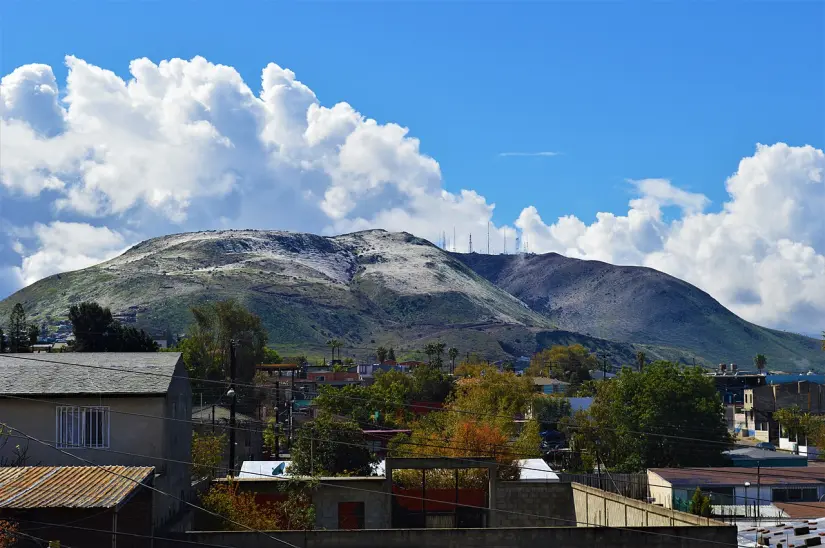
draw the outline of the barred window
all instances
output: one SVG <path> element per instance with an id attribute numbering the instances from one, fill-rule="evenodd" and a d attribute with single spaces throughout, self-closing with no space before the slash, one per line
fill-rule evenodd
<path id="1" fill-rule="evenodd" d="M 56 408 L 56 438 L 57 446 L 61 448 L 109 448 L 110 423 L 110 407 L 97 406 L 91 407 L 61 406 Z"/>

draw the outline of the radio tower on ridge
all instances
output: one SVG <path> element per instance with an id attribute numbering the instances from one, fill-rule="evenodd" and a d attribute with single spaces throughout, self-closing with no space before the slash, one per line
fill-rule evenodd
<path id="1" fill-rule="evenodd" d="M 472 236 L 472 235 L 470 232 L 469 238 L 468 253 L 473 253 Z"/>

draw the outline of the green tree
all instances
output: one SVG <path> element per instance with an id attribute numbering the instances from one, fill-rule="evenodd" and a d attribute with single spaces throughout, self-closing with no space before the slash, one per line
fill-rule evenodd
<path id="1" fill-rule="evenodd" d="M 192 437 L 192 475 L 196 478 L 212 478 L 216 477 L 218 469 L 223 461 L 223 452 L 227 443 L 225 434 L 217 435 L 205 434 L 203 435 L 193 432 Z"/>
<path id="2" fill-rule="evenodd" d="M 181 348 L 190 377 L 214 379 L 225 378 L 229 372 L 229 354 L 231 341 L 235 341 L 236 373 L 238 381 L 242 383 L 250 383 L 254 376 L 255 366 L 265 361 L 265 352 L 268 336 L 259 317 L 251 312 L 234 300 L 225 300 L 191 308 L 195 321 L 190 327 L 188 338 L 182 343 Z"/>
<path id="3" fill-rule="evenodd" d="M 638 351 L 636 354 L 636 360 L 637 370 L 642 372 L 646 363 L 646 354 L 642 351 Z"/>
<path id="4" fill-rule="evenodd" d="M 150 336 L 143 331 L 130 326 L 123 326 L 113 318 L 109 308 L 105 308 L 95 302 L 83 302 L 78 305 L 72 305 L 69 310 L 69 318 L 71 322 L 75 338 L 73 349 L 78 352 L 152 352 L 158 350 L 158 346 Z"/>
<path id="5" fill-rule="evenodd" d="M 558 423 L 564 419 L 572 416 L 571 405 L 567 399 L 548 395 L 541 394 L 535 396 L 532 403 L 533 415 L 538 422 L 543 426 L 549 428 L 555 428 Z"/>
<path id="6" fill-rule="evenodd" d="M 276 350 L 269 348 L 264 348 L 263 352 L 264 358 L 265 363 L 272 364 L 276 364 L 281 363 L 282 359 L 278 352 Z"/>
<path id="7" fill-rule="evenodd" d="M 589 370 L 598 369 L 599 365 L 595 355 L 591 353 L 583 346 L 579 344 L 568 346 L 557 345 L 542 351 L 534 355 L 526 373 L 536 376 L 547 376 L 559 379 L 577 386 L 591 379 Z"/>
<path id="8" fill-rule="evenodd" d="M 7 348 L 7 344 L 5 335 L 4 331 L 1 326 L 0 329 L 0 353 L 5 353 Z"/>
<path id="9" fill-rule="evenodd" d="M 385 347 L 381 346 L 379 346 L 376 350 L 376 357 L 378 361 L 379 364 L 383 364 L 387 359 L 388 351 Z"/>
<path id="10" fill-rule="evenodd" d="M 767 360 L 766 356 L 760 353 L 755 356 L 753 360 L 758 372 L 761 373 L 765 368 L 767 364 Z"/>
<path id="11" fill-rule="evenodd" d="M 298 431 L 297 438 L 291 450 L 292 462 L 290 469 L 293 474 L 320 476 L 353 475 L 369 475 L 375 458 L 368 449 L 360 427 L 354 421 L 336 421 L 330 416 L 324 413 L 307 423 Z"/>
<path id="12" fill-rule="evenodd" d="M 390 347 L 388 351 L 387 357 L 387 361 L 391 361 L 394 362 L 396 361 L 396 357 L 395 353 L 394 348 Z"/>
<path id="13" fill-rule="evenodd" d="M 626 368 L 611 382 L 598 383 L 596 395 L 588 413 L 577 413 L 570 423 L 571 443 L 577 450 L 601 455 L 607 468 L 622 472 L 634 472 L 653 467 L 711 466 L 724 464 L 726 459 L 723 453 L 732 443 L 724 418 L 723 405 L 712 379 L 706 376 L 701 368 L 682 368 L 670 362 L 653 362 L 640 373 Z"/>
<path id="14" fill-rule="evenodd" d="M 712 509 L 710 497 L 703 494 L 700 488 L 697 487 L 689 503 L 689 513 L 699 516 L 706 517 L 710 517 Z"/>
<path id="15" fill-rule="evenodd" d="M 30 348 L 37 344 L 40 334 L 40 330 L 36 324 L 33 323 L 29 325 L 27 332 L 29 347 Z"/>
<path id="16" fill-rule="evenodd" d="M 457 357 L 459 356 L 459 352 L 457 348 L 451 347 L 448 351 L 448 356 L 450 360 L 451 364 L 451 368 L 450 369 L 451 373 L 455 371 L 456 361 Z"/>
<path id="17" fill-rule="evenodd" d="M 29 343 L 28 328 L 25 310 L 21 303 L 16 303 L 10 313 L 8 321 L 8 332 L 9 351 L 13 353 L 25 352 L 29 352 Z"/>
<path id="18" fill-rule="evenodd" d="M 443 343 L 440 342 L 436 343 L 429 343 L 425 345 L 424 351 L 428 358 L 428 362 L 431 367 L 437 368 L 441 368 L 443 364 L 443 358 L 442 358 L 446 345 Z"/>

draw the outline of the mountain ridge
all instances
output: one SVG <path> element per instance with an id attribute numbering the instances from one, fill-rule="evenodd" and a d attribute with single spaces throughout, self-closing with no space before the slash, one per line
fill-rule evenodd
<path id="1" fill-rule="evenodd" d="M 748 359 L 758 351 L 800 369 L 825 363 L 825 353 L 814 354 L 815 340 L 770 330 L 743 321 L 699 289 L 659 271 L 569 259 L 560 255 L 490 255 L 449 253 L 410 233 L 373 230 L 333 236 L 262 230 L 230 230 L 172 234 L 140 242 L 117 257 L 82 270 L 53 275 L 28 286 L 0 302 L 0 317 L 5 317 L 13 303 L 22 302 L 33 320 L 51 322 L 63 317 L 72 303 L 93 299 L 117 312 L 138 309 L 133 318 L 138 326 L 180 332 L 189 324 L 190 306 L 221 298 L 236 298 L 261 316 L 275 347 L 326 356 L 325 341 L 334 337 L 344 340 L 355 357 L 363 358 L 378 344 L 391 345 L 412 356 L 431 339 L 494 359 L 526 355 L 555 342 L 576 340 L 612 356 L 614 363 L 625 363 L 639 349 L 653 357 L 712 363 L 721 359 L 719 347 L 724 344 L 732 349 L 729 361 Z M 749 343 L 767 345 L 770 351 L 749 348 Z M 707 337 L 715 331 L 717 338 L 708 349 Z"/>

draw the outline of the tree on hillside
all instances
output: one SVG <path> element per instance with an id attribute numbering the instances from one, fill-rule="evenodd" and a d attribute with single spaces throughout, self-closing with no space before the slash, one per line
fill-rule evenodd
<path id="1" fill-rule="evenodd" d="M 356 422 L 348 421 L 335 421 L 329 414 L 323 413 L 313 420 L 305 424 L 298 432 L 296 441 L 291 450 L 292 464 L 289 471 L 295 475 L 333 476 L 340 475 L 369 475 L 375 459 L 368 449 L 361 429 Z"/>
<path id="2" fill-rule="evenodd" d="M 69 310 L 69 318 L 71 322 L 75 338 L 73 350 L 79 352 L 152 352 L 158 350 L 158 346 L 151 337 L 142 330 L 122 325 L 113 318 L 109 308 L 105 308 L 95 302 L 83 302 L 78 305 L 72 305 Z"/>
<path id="3" fill-rule="evenodd" d="M 9 314 L 8 325 L 8 335 L 9 351 L 13 353 L 25 352 L 29 352 L 29 340 L 27 319 L 25 311 L 21 303 L 16 303 Z"/>
<path id="4" fill-rule="evenodd" d="M 189 335 L 180 346 L 190 377 L 195 378 L 222 379 L 229 375 L 229 360 L 230 342 L 235 340 L 236 372 L 237 380 L 242 383 L 250 383 L 254 375 L 256 365 L 262 363 L 266 358 L 266 345 L 269 337 L 262 325 L 260 318 L 234 300 L 225 300 L 191 308 L 195 321 L 190 327 Z"/>
<path id="5" fill-rule="evenodd" d="M 0 329 L 0 353 L 2 353 L 6 352 L 6 339 L 4 331 L 1 326 Z"/>
<path id="6" fill-rule="evenodd" d="M 757 354 L 753 359 L 755 367 L 760 374 L 765 368 L 767 364 L 767 358 L 762 354 Z"/>
<path id="7" fill-rule="evenodd" d="M 431 367 L 440 369 L 443 364 L 443 358 L 442 358 L 446 345 L 443 343 L 439 342 L 437 343 L 429 343 L 425 345 L 424 351 L 428 358 L 428 363 Z"/>
<path id="8" fill-rule="evenodd" d="M 636 360 L 637 370 L 639 371 L 643 371 L 646 361 L 646 356 L 644 352 L 639 350 L 636 354 Z"/>
<path id="9" fill-rule="evenodd" d="M 713 381 L 705 375 L 701 368 L 682 368 L 673 363 L 660 361 L 648 365 L 642 373 L 626 368 L 611 382 L 598 383 L 596 395 L 588 413 L 577 413 L 569 424 L 571 444 L 584 455 L 598 455 L 609 469 L 625 472 L 634 472 L 653 467 L 713 466 L 725 463 L 723 451 L 727 450 L 732 442 L 725 422 L 722 403 Z"/>
<path id="10" fill-rule="evenodd" d="M 388 351 L 385 347 L 381 346 L 379 346 L 376 350 L 376 357 L 378 361 L 379 364 L 383 364 L 387 359 Z"/>
<path id="11" fill-rule="evenodd" d="M 550 376 L 577 386 L 590 379 L 590 370 L 598 368 L 598 361 L 594 354 L 590 353 L 585 347 L 579 344 L 568 346 L 555 345 L 534 355 L 526 373 L 537 376 Z"/>
<path id="12" fill-rule="evenodd" d="M 36 324 L 31 323 L 28 328 L 27 333 L 29 345 L 30 348 L 38 343 L 38 341 L 40 334 L 40 330 Z"/>
<path id="13" fill-rule="evenodd" d="M 396 361 L 396 357 L 395 353 L 394 348 L 390 347 L 388 350 L 387 357 L 387 361 L 391 361 L 394 362 Z"/>
<path id="14" fill-rule="evenodd" d="M 448 351 L 448 356 L 450 360 L 451 364 L 450 371 L 452 374 L 455 370 L 456 362 L 457 357 L 459 356 L 459 352 L 457 348 L 451 347 Z"/>

